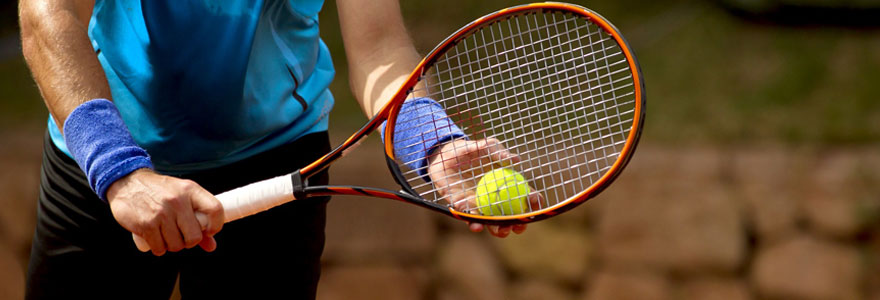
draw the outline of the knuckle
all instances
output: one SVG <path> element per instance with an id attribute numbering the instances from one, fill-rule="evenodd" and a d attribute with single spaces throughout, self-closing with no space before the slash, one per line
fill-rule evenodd
<path id="1" fill-rule="evenodd" d="M 135 222 L 137 223 L 131 224 L 131 228 L 132 232 L 136 234 L 141 236 L 146 237 L 148 232 L 149 226 L 145 223 L 139 222 Z"/>
<path id="2" fill-rule="evenodd" d="M 209 214 L 213 215 L 218 214 L 223 212 L 223 208 L 220 202 L 218 201 L 213 201 L 209 204 L 208 204 L 206 209 Z"/>
<path id="3" fill-rule="evenodd" d="M 159 202 L 163 204 L 163 205 L 168 204 L 173 204 L 178 202 L 180 197 L 175 193 L 171 192 L 167 192 L 169 193 L 164 193 L 158 197 Z"/>
<path id="4" fill-rule="evenodd" d="M 143 235 L 146 234 L 151 233 L 154 229 L 158 228 L 161 222 L 157 215 L 152 217 L 146 217 L 132 224 L 132 229 L 136 232 Z"/>
<path id="5" fill-rule="evenodd" d="M 185 179 L 181 180 L 180 181 L 180 187 L 185 191 L 191 191 L 197 188 L 198 186 L 199 185 L 195 182 L 191 180 Z"/>
<path id="6" fill-rule="evenodd" d="M 185 238 L 185 242 L 188 247 L 194 246 L 194 245 L 198 244 L 201 240 L 202 239 L 201 234 L 197 234 L 199 235 L 193 235 Z"/>
<path id="7" fill-rule="evenodd" d="M 186 204 L 188 199 L 185 197 L 183 193 L 175 193 L 177 194 L 170 195 L 166 197 L 163 201 L 165 206 L 169 207 L 173 209 L 178 209 L 183 208 L 185 203 Z"/>
<path id="8" fill-rule="evenodd" d="M 159 227 L 168 216 L 168 212 L 164 210 L 159 210 L 155 212 L 153 216 L 147 219 L 146 222 L 149 226 L 154 227 Z"/>
<path id="9" fill-rule="evenodd" d="M 179 198 L 180 197 L 168 197 L 163 200 L 163 204 L 164 206 L 177 207 L 180 202 L 181 202 Z"/>

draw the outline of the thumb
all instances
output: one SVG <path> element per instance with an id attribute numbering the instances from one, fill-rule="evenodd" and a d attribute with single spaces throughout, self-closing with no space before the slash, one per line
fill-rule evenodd
<path id="1" fill-rule="evenodd" d="M 224 212 L 221 202 L 209 192 L 201 188 L 197 189 L 194 189 L 191 197 L 192 205 L 201 224 L 202 230 L 208 236 L 212 236 L 221 230 L 224 223 Z M 199 217 L 198 214 L 202 214 L 204 218 Z"/>
<path id="2" fill-rule="evenodd" d="M 205 236 L 199 244 L 199 246 L 205 250 L 205 251 L 210 252 L 214 251 L 217 247 L 217 243 L 214 237 L 212 236 Z"/>

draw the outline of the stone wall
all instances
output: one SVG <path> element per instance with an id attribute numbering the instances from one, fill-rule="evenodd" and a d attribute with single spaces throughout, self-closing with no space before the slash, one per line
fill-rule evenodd
<path id="1" fill-rule="evenodd" d="M 642 145 L 628 168 L 613 186 L 595 199 L 561 216 L 530 225 L 525 234 L 501 239 L 470 233 L 461 222 L 402 203 L 371 198 L 337 197 L 330 204 L 323 274 L 319 290 L 320 299 L 689 299 L 880 299 L 880 151 L 875 147 L 812 149 L 776 146 L 731 148 L 646 145 Z M 8 136 L 0 147 L 0 282 L 0 299 L 20 299 L 28 246 L 32 230 L 41 141 L 39 132 Z M 372 139 L 332 169 L 333 182 L 395 188 L 388 178 L 378 145 Z"/>
<path id="2" fill-rule="evenodd" d="M 320 299 L 762 299 L 880 299 L 880 153 L 875 147 L 828 149 L 790 148 L 779 146 L 720 148 L 643 145 L 618 182 L 597 198 L 561 216 L 531 225 L 525 234 L 502 239 L 468 232 L 460 222 L 400 203 L 366 198 L 337 197 L 331 204 L 324 273 L 319 292 Z M 374 153 L 361 153 L 332 170 L 335 183 L 363 182 L 363 171 L 382 168 Z M 395 187 L 377 175 L 367 183 Z"/>

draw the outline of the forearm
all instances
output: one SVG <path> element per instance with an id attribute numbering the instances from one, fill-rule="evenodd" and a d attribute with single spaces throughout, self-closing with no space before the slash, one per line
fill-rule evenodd
<path id="1" fill-rule="evenodd" d="M 349 68 L 349 83 L 364 113 L 369 117 L 375 115 L 394 94 L 419 62 L 421 58 L 415 49 L 406 31 L 397 0 L 356 1 L 337 0 L 343 37 Z"/>
<path id="2" fill-rule="evenodd" d="M 20 1 L 19 8 L 23 54 L 42 95 L 46 105 L 60 128 L 69 114 L 79 105 L 89 100 L 98 98 L 111 99 L 110 90 L 102 68 L 92 47 L 87 32 L 89 18 L 93 4 L 88 1 Z"/>
<path id="3" fill-rule="evenodd" d="M 79 0 L 53 1 L 27 0 L 19 3 L 23 53 L 42 95 L 46 105 L 63 134 L 68 150 L 86 175 L 91 187 L 102 200 L 108 201 L 106 190 L 120 178 L 138 169 L 153 167 L 147 153 L 135 143 L 114 104 L 108 101 L 112 96 L 102 68 L 92 47 L 87 31 L 93 3 Z"/>

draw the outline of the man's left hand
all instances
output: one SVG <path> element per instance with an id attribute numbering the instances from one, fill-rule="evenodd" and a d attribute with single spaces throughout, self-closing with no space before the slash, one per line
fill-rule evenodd
<path id="1" fill-rule="evenodd" d="M 428 159 L 429 164 L 428 174 L 441 195 L 446 197 L 446 201 L 453 204 L 456 210 L 473 213 L 477 212 L 475 197 L 476 179 L 494 168 L 519 162 L 520 158 L 506 149 L 497 139 L 490 138 L 476 141 L 462 140 L 454 140 L 446 143 L 434 151 Z M 476 223 L 469 223 L 469 229 L 473 232 L 480 232 L 486 227 L 493 236 L 504 238 L 512 231 L 518 234 L 522 233 L 526 228 L 525 224 L 505 226 L 487 225 Z M 530 206 L 535 208 L 541 199 L 538 193 L 530 193 L 529 198 Z"/>

